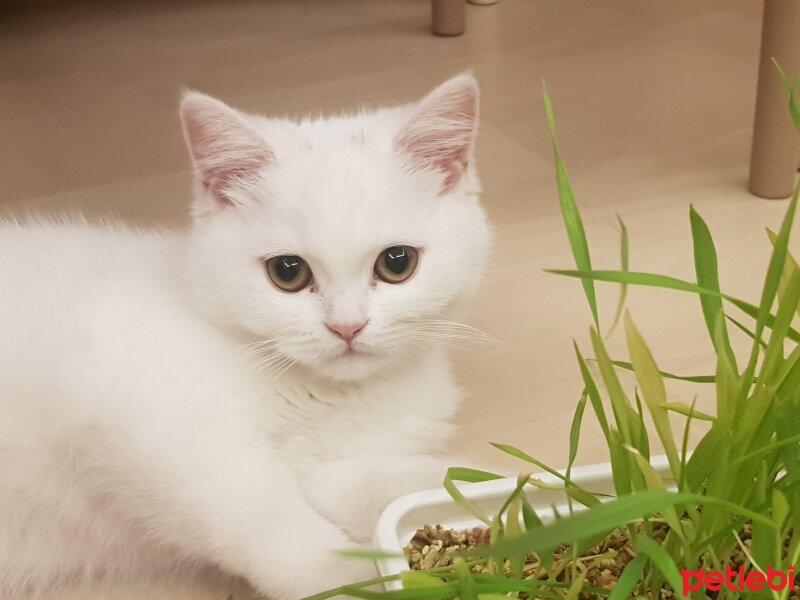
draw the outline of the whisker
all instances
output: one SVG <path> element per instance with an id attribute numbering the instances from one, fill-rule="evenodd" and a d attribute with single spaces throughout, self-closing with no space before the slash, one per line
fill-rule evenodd
<path id="1" fill-rule="evenodd" d="M 283 364 L 282 362 L 282 367 L 277 367 L 281 370 L 276 370 L 272 377 L 273 381 L 277 380 L 293 366 L 297 362 L 294 358 L 287 356 L 286 359 L 287 359 Z"/>
<path id="2" fill-rule="evenodd" d="M 420 325 L 419 330 L 438 331 L 452 332 L 467 336 L 473 339 L 484 339 L 488 341 L 497 341 L 495 338 L 486 332 L 475 327 L 459 322 L 440 319 L 422 318 L 411 318 L 404 321 L 407 323 Z"/>
<path id="3" fill-rule="evenodd" d="M 485 340 L 490 342 L 491 338 L 488 336 L 484 336 L 462 331 L 443 328 L 426 328 L 424 327 L 417 330 L 425 335 L 432 335 L 455 336 L 465 339 Z"/>
<path id="4" fill-rule="evenodd" d="M 260 356 L 256 356 L 251 359 L 251 364 L 250 368 L 256 372 L 260 372 L 265 369 L 283 360 L 286 355 L 282 351 L 274 350 Z"/>
<path id="5" fill-rule="evenodd" d="M 247 358 L 259 358 L 273 355 L 277 353 L 281 353 L 277 346 L 275 347 L 267 348 L 257 351 L 252 351 L 244 355 L 246 359 Z"/>
<path id="6" fill-rule="evenodd" d="M 497 342 L 498 340 L 488 335 L 481 335 L 466 331 L 453 330 L 444 328 L 423 328 L 417 329 L 417 333 L 425 337 L 457 340 L 485 342 Z"/>
<path id="7" fill-rule="evenodd" d="M 262 354 L 266 353 L 275 349 L 279 344 L 279 340 L 272 339 L 274 340 L 263 340 L 243 345 L 237 349 L 242 352 L 245 357 Z"/>
<path id="8" fill-rule="evenodd" d="M 278 341 L 275 339 L 268 339 L 266 340 L 259 340 L 245 344 L 239 347 L 239 349 L 247 349 L 261 346 L 269 344 L 273 344 Z"/>
<path id="9" fill-rule="evenodd" d="M 281 353 L 272 355 L 261 360 L 256 363 L 259 371 L 263 370 L 267 368 L 272 367 L 283 362 L 288 356 L 284 354 Z"/>

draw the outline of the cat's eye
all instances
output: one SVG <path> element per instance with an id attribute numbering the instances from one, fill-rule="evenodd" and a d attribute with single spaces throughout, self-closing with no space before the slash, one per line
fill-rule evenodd
<path id="1" fill-rule="evenodd" d="M 305 288 L 311 280 L 312 276 L 312 272 L 307 262 L 299 256 L 293 255 L 283 255 L 267 259 L 266 266 L 267 274 L 275 286 L 284 291 L 289 292 L 298 292 Z"/>
<path id="2" fill-rule="evenodd" d="M 375 264 L 374 270 L 376 275 L 385 282 L 393 284 L 401 283 L 408 279 L 415 271 L 418 261 L 418 252 L 415 248 L 408 246 L 393 246 L 383 251 L 379 256 Z"/>

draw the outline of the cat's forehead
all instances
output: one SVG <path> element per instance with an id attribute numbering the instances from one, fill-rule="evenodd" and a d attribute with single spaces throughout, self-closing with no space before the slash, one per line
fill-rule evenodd
<path id="1" fill-rule="evenodd" d="M 276 161 L 267 171 L 263 220 L 263 235 L 270 238 L 268 242 L 283 250 L 311 255 L 318 262 L 355 264 L 363 261 L 389 245 L 404 243 L 422 245 L 427 235 L 428 216 L 436 200 L 439 182 L 410 172 L 403 158 L 393 151 L 393 140 L 406 113 L 401 109 L 390 109 L 381 112 L 322 119 L 310 119 L 298 122 L 264 122 L 260 130 L 275 148 Z"/>
<path id="2" fill-rule="evenodd" d="M 284 130 L 275 148 L 276 161 L 267 174 L 273 185 L 273 201 L 290 210 L 313 211 L 318 217 L 333 221 L 344 217 L 374 219 L 376 211 L 383 217 L 403 221 L 403 216 L 414 210 L 414 198 L 425 194 L 426 180 L 409 172 L 405 159 L 394 151 L 393 143 L 402 115 L 396 111 L 388 110 L 383 112 L 330 119 L 304 120 Z M 397 203 L 402 197 L 406 201 Z"/>
<path id="3" fill-rule="evenodd" d="M 364 116 L 357 116 L 353 117 L 342 117 L 331 119 L 307 119 L 297 123 L 295 130 L 297 139 L 308 151 L 315 152 L 328 149 L 332 146 L 352 145 L 357 146 L 372 144 L 386 139 L 387 135 L 386 128 L 377 126 L 375 119 Z"/>
<path id="4" fill-rule="evenodd" d="M 322 246 L 336 245 L 340 247 L 366 248 L 419 235 L 430 211 L 426 208 L 425 196 L 430 195 L 399 166 L 388 164 L 364 152 L 343 148 L 333 156 L 317 157 L 276 168 L 270 191 L 266 211 L 277 218 L 288 232 L 300 237 L 303 244 L 308 247 L 320 241 Z"/>
<path id="5" fill-rule="evenodd" d="M 387 149 L 391 147 L 392 141 L 410 112 L 410 107 L 395 107 L 383 109 L 331 116 L 306 117 L 299 120 L 277 119 L 269 119 L 261 117 L 251 117 L 251 122 L 262 135 L 267 143 L 275 147 L 277 155 L 290 159 L 303 150 L 317 153 L 339 148 L 343 145 L 366 146 L 376 149 Z"/>

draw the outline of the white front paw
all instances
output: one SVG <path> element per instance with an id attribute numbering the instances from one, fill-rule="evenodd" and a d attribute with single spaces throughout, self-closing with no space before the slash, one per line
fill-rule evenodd
<path id="1" fill-rule="evenodd" d="M 387 459 L 383 461 L 360 459 L 344 459 L 323 463 L 315 472 L 309 488 L 311 502 L 321 513 L 340 527 L 355 541 L 368 544 L 372 539 L 376 523 L 381 513 L 390 502 L 399 497 L 412 492 L 440 486 L 448 466 L 443 461 L 423 456 Z"/>

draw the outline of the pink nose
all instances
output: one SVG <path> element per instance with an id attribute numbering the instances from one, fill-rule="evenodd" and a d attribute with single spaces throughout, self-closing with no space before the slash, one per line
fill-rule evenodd
<path id="1" fill-rule="evenodd" d="M 326 323 L 327 328 L 347 342 L 349 343 L 367 326 L 367 321 L 359 323 L 331 324 Z"/>

